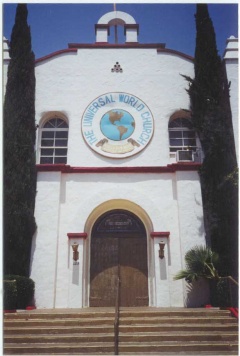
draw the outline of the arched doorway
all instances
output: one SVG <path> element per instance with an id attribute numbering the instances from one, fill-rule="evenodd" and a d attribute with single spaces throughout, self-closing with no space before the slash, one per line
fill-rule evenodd
<path id="1" fill-rule="evenodd" d="M 147 252 L 147 240 L 145 227 L 140 219 L 135 215 L 125 210 L 113 210 L 102 215 L 93 226 L 91 242 L 90 285 L 90 306 L 115 306 L 117 287 L 117 281 L 120 277 L 120 306 L 148 306 L 148 275 Z"/>

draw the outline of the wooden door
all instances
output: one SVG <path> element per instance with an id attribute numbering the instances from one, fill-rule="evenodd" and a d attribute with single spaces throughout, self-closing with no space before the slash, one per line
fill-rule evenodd
<path id="1" fill-rule="evenodd" d="M 148 279 L 147 256 L 147 242 L 145 229 L 141 221 L 134 215 L 124 211 L 117 210 L 110 213 L 106 214 L 97 221 L 93 230 L 91 244 L 90 288 L 90 306 L 114 306 L 116 298 L 116 291 L 118 276 L 120 279 L 120 306 L 148 306 Z"/>

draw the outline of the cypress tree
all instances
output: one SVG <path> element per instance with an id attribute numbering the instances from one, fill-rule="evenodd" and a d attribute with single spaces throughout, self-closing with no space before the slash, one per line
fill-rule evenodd
<path id="1" fill-rule="evenodd" d="M 36 228 L 34 216 L 34 211 L 36 188 L 35 139 L 36 134 L 35 121 L 35 57 L 31 47 L 31 39 L 30 28 L 27 23 L 28 10 L 26 4 L 17 4 L 15 23 L 12 31 L 9 52 L 11 58 L 8 69 L 8 78 L 4 103 L 4 173 L 3 191 L 4 200 L 4 273 L 29 276 L 29 272 L 32 237 Z"/>
<path id="2" fill-rule="evenodd" d="M 211 245 L 212 249 L 220 255 L 221 265 L 219 268 L 220 273 L 225 274 L 231 274 L 237 277 L 238 267 L 238 192 L 236 173 L 237 171 L 237 165 L 233 134 L 231 112 L 229 98 L 229 86 L 227 82 L 224 67 L 217 50 L 215 33 L 211 18 L 209 16 L 207 4 L 197 4 L 196 19 L 196 39 L 195 60 L 194 65 L 195 75 L 195 79 L 188 78 L 190 85 L 188 90 L 190 97 L 193 122 L 199 137 L 205 157 L 200 171 L 200 175 L 204 210 L 205 225 L 207 240 Z"/>

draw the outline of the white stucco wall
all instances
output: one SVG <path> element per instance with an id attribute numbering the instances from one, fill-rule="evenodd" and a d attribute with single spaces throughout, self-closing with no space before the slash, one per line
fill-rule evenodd
<path id="1" fill-rule="evenodd" d="M 102 16 L 99 20 L 96 29 L 96 45 L 79 48 L 76 52 L 67 52 L 45 58 L 37 62 L 35 70 L 36 80 L 36 122 L 39 126 L 36 143 L 38 164 L 41 125 L 50 112 L 61 113 L 61 117 L 67 118 L 69 129 L 67 164 L 74 167 L 131 167 L 166 166 L 176 160 L 169 155 L 168 125 L 170 116 L 178 110 L 189 109 L 189 97 L 186 91 L 188 84 L 182 75 L 194 78 L 194 68 L 192 60 L 173 51 L 160 51 L 150 46 L 137 46 L 137 37 L 138 27 L 133 17 L 123 12 L 113 11 Z M 201 192 L 198 171 L 179 171 L 168 173 L 99 173 L 96 168 L 94 173 L 63 173 L 56 171 L 38 172 L 35 215 L 38 228 L 33 239 L 30 276 L 35 282 L 35 300 L 37 308 L 81 308 L 89 305 L 89 283 L 91 231 L 96 219 L 104 213 L 113 209 L 125 209 L 137 215 L 144 224 L 147 234 L 149 304 L 153 306 L 166 307 L 172 306 L 179 307 L 185 306 L 198 307 L 209 302 L 208 287 L 202 281 L 192 289 L 182 281 L 174 281 L 173 276 L 184 267 L 184 256 L 189 249 L 197 245 L 205 245 Z M 87 145 L 82 135 L 81 122 L 85 110 L 93 100 L 105 94 L 118 92 L 127 93 L 143 101 L 151 112 L 154 122 L 154 133 L 148 145 L 138 153 L 126 158 L 111 158 L 98 154 Z M 226 68 L 228 79 L 231 83 L 230 98 L 236 147 L 238 144 L 238 40 L 232 37 L 228 39 L 225 57 Z M 108 42 L 108 26 L 130 24 L 126 29 L 126 42 L 133 42 L 136 46 L 102 47 L 100 42 Z M 4 37 L 3 85 L 5 90 L 9 57 L 7 41 Z M 72 245 L 78 245 L 79 260 L 74 264 Z M 159 259 L 159 242 L 165 243 L 165 258 Z M 171 236 L 160 236 L 151 237 L 151 232 L 169 232 Z M 117 61 L 123 70 L 120 74 L 111 71 Z M 79 235 L 68 238 L 68 233 L 84 233 L 88 234 L 86 239 Z"/>
<path id="2" fill-rule="evenodd" d="M 166 307 L 171 306 L 183 306 L 189 304 L 183 281 L 173 281 L 173 277 L 184 265 L 183 254 L 194 244 L 205 244 L 202 221 L 201 193 L 197 172 L 192 172 L 132 174 L 128 173 L 62 174 L 58 173 L 54 188 L 55 193 L 48 194 L 44 187 L 50 178 L 49 190 L 52 184 L 51 172 L 39 174 L 36 215 L 37 224 L 41 227 L 50 224 L 46 220 L 49 215 L 41 212 L 47 202 L 56 211 L 57 227 L 52 224 L 47 235 L 39 229 L 36 238 L 36 249 L 33 258 L 31 277 L 37 281 L 36 300 L 38 307 L 88 307 L 91 225 L 86 223 L 97 207 L 106 206 L 98 211 L 99 215 L 110 209 L 112 200 L 120 203 L 125 199 L 134 213 L 141 207 L 148 237 L 149 300 L 151 305 Z M 193 62 L 175 54 L 158 53 L 156 49 L 137 48 L 120 49 L 97 49 L 79 49 L 77 53 L 64 54 L 44 61 L 36 66 L 36 117 L 39 124 L 47 112 L 54 111 L 63 113 L 67 118 L 69 123 L 68 164 L 77 167 L 104 167 L 165 166 L 170 164 L 168 134 L 168 124 L 170 116 L 176 111 L 182 109 L 189 109 L 189 99 L 186 90 L 187 84 L 181 74 L 193 76 Z M 124 92 L 139 98 L 149 107 L 154 119 L 154 134 L 148 146 L 138 154 L 124 159 L 116 159 L 104 157 L 94 152 L 84 141 L 81 131 L 81 120 L 86 107 L 98 96 L 113 92 Z M 79 265 L 73 265 L 71 244 L 78 243 Z M 54 245 L 52 249 L 58 255 L 54 258 L 48 253 L 42 253 L 48 244 L 49 234 L 55 236 L 50 238 Z M 88 233 L 87 240 L 76 238 L 69 240 L 67 236 L 69 232 L 84 232 Z M 150 238 L 151 231 L 170 231 L 170 238 Z M 39 264 L 48 265 L 48 280 L 40 279 Z M 162 239 L 165 243 L 165 257 L 162 261 L 158 255 L 159 243 Z M 112 73 L 111 69 L 117 61 L 121 66 L 123 73 Z M 149 217 L 150 223 L 145 223 L 144 214 Z M 45 293 L 47 289 L 51 295 Z M 198 306 L 202 303 L 201 297 Z"/>
<path id="3" fill-rule="evenodd" d="M 192 246 L 205 244 L 201 193 L 198 173 L 194 171 L 178 171 L 174 173 L 82 173 L 38 172 L 38 178 L 35 217 L 38 227 L 32 246 L 31 277 L 36 283 L 36 304 L 38 308 L 84 307 L 88 305 L 91 228 L 98 217 L 103 213 L 114 208 L 126 209 L 138 215 L 145 225 L 148 238 L 149 302 L 155 306 L 200 306 L 208 302 L 208 287 L 200 285 L 192 291 L 183 281 L 173 281 L 173 277 L 184 265 L 184 255 Z M 173 53 L 158 52 L 152 48 L 93 48 L 81 48 L 76 52 L 62 54 L 40 61 L 36 66 L 36 121 L 41 127 L 42 119 L 48 112 L 60 112 L 68 119 L 69 125 L 68 158 L 67 164 L 74 167 L 131 167 L 166 166 L 173 161 L 169 158 L 168 124 L 170 116 L 176 111 L 189 108 L 189 98 L 186 89 L 188 84 L 181 74 L 193 77 L 193 61 Z M 107 158 L 96 153 L 84 141 L 81 131 L 81 120 L 86 107 L 96 98 L 103 94 L 112 92 L 124 92 L 139 98 L 149 107 L 154 119 L 154 134 L 148 146 L 139 153 L 130 157 L 122 159 Z M 236 74 L 237 62 L 227 57 L 227 72 L 231 85 L 231 101 L 235 136 L 238 128 L 237 119 L 238 115 L 237 94 L 238 83 Z M 71 244 L 78 244 L 79 264 L 73 264 Z M 170 238 L 150 237 L 151 231 L 170 231 Z M 88 236 L 86 240 L 78 237 L 68 240 L 68 233 L 86 232 Z M 159 244 L 162 240 L 166 243 L 165 250 L 165 258 L 161 260 L 158 256 Z M 121 66 L 123 73 L 114 73 L 110 71 L 117 61 Z M 40 134 L 38 130 L 36 147 L 40 141 Z"/>
<path id="4" fill-rule="evenodd" d="M 94 210 L 102 204 L 109 201 L 126 199 L 136 206 L 140 206 L 143 211 L 151 218 L 152 228 L 147 227 L 148 240 L 150 304 L 158 306 L 184 306 L 185 300 L 183 291 L 184 287 L 182 281 L 173 281 L 173 277 L 183 266 L 183 257 L 182 253 L 195 244 L 205 244 L 204 234 L 202 229 L 201 196 L 199 184 L 196 173 L 182 172 L 181 173 L 145 174 L 117 174 L 113 173 L 95 174 L 78 174 L 40 173 L 38 180 L 38 195 L 36 209 L 36 218 L 39 228 L 36 237 L 31 276 L 36 282 L 36 301 L 38 307 L 70 307 L 78 307 L 87 306 L 89 282 L 89 263 L 91 231 L 91 226 L 86 226 L 86 222 Z M 155 231 L 170 231 L 170 238 L 166 240 L 165 259 L 161 261 L 158 256 L 159 243 L 162 238 L 150 238 L 151 228 Z M 71 244 L 76 241 L 79 245 L 79 266 L 73 266 Z M 88 240 L 78 239 L 68 240 L 67 233 L 72 232 L 84 232 L 88 233 Z M 49 180 L 48 189 L 44 186 Z M 40 277 L 47 274 L 47 278 Z M 54 215 L 54 220 L 49 219 Z M 101 213 L 106 212 L 103 208 Z M 54 179 L 49 176 L 54 175 Z"/>
<path id="5" fill-rule="evenodd" d="M 3 89 L 3 95 L 5 95 L 7 80 L 7 75 L 9 62 L 10 58 L 9 53 L 9 46 L 8 41 L 4 36 L 3 41 L 3 70 L 2 68 L 3 79 L 2 77 L 3 81 L 2 83 Z"/>
<path id="6" fill-rule="evenodd" d="M 45 307 L 52 308 L 55 303 L 57 264 L 57 256 L 59 233 L 59 219 L 61 196 L 61 174 L 58 172 L 52 172 L 50 173 L 38 173 L 36 202 L 35 213 L 37 226 L 37 230 L 33 240 L 32 247 L 31 276 L 36 283 L 35 290 L 36 304 L 40 307 Z"/>
<path id="7" fill-rule="evenodd" d="M 68 163 L 73 166 L 93 166 L 97 167 L 104 166 L 163 166 L 169 163 L 168 122 L 172 113 L 182 108 L 189 109 L 189 99 L 186 91 L 187 83 L 181 75 L 182 74 L 193 76 L 193 65 L 189 60 L 178 57 L 180 56 L 161 53 L 157 53 L 156 49 L 123 49 L 80 49 L 77 54 L 66 54 L 50 59 L 38 64 L 36 68 L 36 121 L 40 121 L 45 112 L 57 110 L 65 113 L 69 121 L 69 128 Z M 148 147 L 139 154 L 126 159 L 110 159 L 99 155 L 92 151 L 85 143 L 81 133 L 81 120 L 85 109 L 97 96 L 111 92 L 125 92 L 138 97 L 146 103 L 151 111 L 155 120 L 155 128 L 153 137 Z M 111 69 L 117 60 L 123 69 L 123 73 L 112 73 Z"/>
<path id="8" fill-rule="evenodd" d="M 238 79 L 239 75 L 238 68 L 238 39 L 233 36 L 229 36 L 231 37 L 227 40 L 227 45 L 224 57 L 225 65 L 226 67 L 227 79 L 230 85 L 230 102 L 232 115 L 232 119 L 234 134 L 235 144 L 237 156 L 237 160 L 239 157 L 239 83 Z"/>
<path id="9" fill-rule="evenodd" d="M 239 160 L 239 111 L 238 92 L 239 88 L 238 75 L 238 60 L 234 59 L 232 60 L 227 60 L 225 61 L 226 65 L 226 69 L 227 73 L 228 81 L 231 82 L 230 89 L 230 99 L 232 115 L 232 120 L 234 133 L 235 145 L 237 154 L 238 162 Z"/>

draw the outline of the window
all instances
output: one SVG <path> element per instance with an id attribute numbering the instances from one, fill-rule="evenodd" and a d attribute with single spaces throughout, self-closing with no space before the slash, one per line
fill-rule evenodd
<path id="1" fill-rule="evenodd" d="M 197 147 L 196 140 L 196 134 L 193 127 L 191 120 L 190 120 L 186 118 L 177 118 L 169 122 L 169 138 L 170 152 L 174 152 L 182 150 L 191 150 L 195 152 L 196 152 Z"/>
<path id="2" fill-rule="evenodd" d="M 40 157 L 40 164 L 54 164 L 63 163 L 63 164 L 67 163 L 67 155 L 68 133 L 68 125 L 63 119 L 57 118 L 52 118 L 46 122 L 43 126 L 41 130 L 41 134 Z"/>

